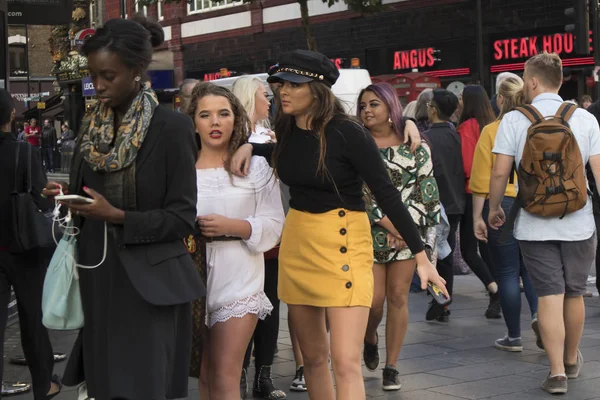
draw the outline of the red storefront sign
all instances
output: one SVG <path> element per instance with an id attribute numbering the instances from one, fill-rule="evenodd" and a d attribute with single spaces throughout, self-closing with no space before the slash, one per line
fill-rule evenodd
<path id="1" fill-rule="evenodd" d="M 436 61 L 435 55 L 436 51 L 433 47 L 417 49 L 398 51 L 394 52 L 394 61 L 393 70 L 402 70 L 432 67 Z"/>
<path id="2" fill-rule="evenodd" d="M 494 51 L 493 56 L 495 60 L 500 61 L 529 58 L 543 52 L 556 53 L 560 55 L 571 54 L 574 52 L 574 37 L 572 33 L 559 33 L 555 34 L 498 40 L 494 41 L 493 46 Z"/>

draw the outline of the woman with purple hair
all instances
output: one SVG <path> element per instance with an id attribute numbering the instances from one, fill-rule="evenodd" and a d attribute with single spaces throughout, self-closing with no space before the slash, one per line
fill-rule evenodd
<path id="1" fill-rule="evenodd" d="M 423 141 L 413 154 L 410 149 L 409 145 L 404 143 L 404 131 L 405 121 L 402 116 L 402 108 L 392 87 L 386 83 L 378 83 L 369 86 L 360 93 L 358 101 L 358 116 L 374 138 L 394 186 L 397 188 L 419 231 L 430 259 L 434 251 L 435 235 L 435 226 L 440 220 L 440 204 L 437 184 L 433 175 L 433 165 L 429 146 Z M 416 266 L 414 256 L 390 220 L 385 216 L 373 197 L 365 189 L 367 211 L 371 220 L 375 263 L 373 267 L 375 286 L 373 301 L 364 342 L 364 351 L 363 355 L 366 367 L 371 371 L 375 371 L 379 365 L 378 340 L 377 329 L 383 317 L 383 308 L 386 297 L 388 302 L 386 332 L 386 363 L 383 372 L 383 390 L 399 390 L 400 386 L 397 362 L 408 325 L 408 297 L 410 286 Z"/>

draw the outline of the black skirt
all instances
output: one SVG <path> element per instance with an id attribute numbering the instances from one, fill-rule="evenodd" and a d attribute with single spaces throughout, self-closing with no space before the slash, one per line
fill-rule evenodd
<path id="1" fill-rule="evenodd" d="M 171 306 L 155 306 L 144 300 L 132 284 L 127 273 L 118 256 L 116 245 L 109 231 L 106 261 L 99 267 L 91 270 L 79 269 L 82 300 L 84 310 L 85 324 L 76 342 L 65 372 L 64 383 L 72 386 L 86 380 L 89 397 L 99 400 L 119 399 L 136 400 L 162 400 L 188 397 L 188 373 L 190 362 L 192 322 L 191 317 L 191 307 L 189 303 Z M 79 238 L 79 262 L 84 265 L 96 265 L 102 258 L 104 239 L 104 224 L 98 221 L 85 220 Z M 103 194 L 102 175 L 92 172 L 87 166 L 84 175 L 85 185 Z"/>

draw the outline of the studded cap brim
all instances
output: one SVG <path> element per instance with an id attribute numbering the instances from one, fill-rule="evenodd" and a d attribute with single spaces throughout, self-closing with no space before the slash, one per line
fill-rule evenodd
<path id="1" fill-rule="evenodd" d="M 272 75 L 267 78 L 267 82 L 272 83 L 283 81 L 287 81 L 295 83 L 307 83 L 316 79 L 308 76 L 299 75 L 291 72 L 280 71 Z"/>

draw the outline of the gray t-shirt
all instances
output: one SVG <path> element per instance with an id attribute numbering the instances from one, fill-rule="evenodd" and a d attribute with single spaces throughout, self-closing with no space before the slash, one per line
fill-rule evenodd
<path id="1" fill-rule="evenodd" d="M 514 237 L 519 240 L 532 241 L 547 241 L 551 240 L 564 241 L 579 241 L 589 239 L 595 231 L 595 225 L 592 210 L 591 197 L 588 196 L 587 204 L 581 209 L 573 213 L 566 215 L 563 219 L 543 217 L 531 214 L 521 208 L 515 224 Z M 515 157 L 515 163 L 520 163 L 526 139 L 527 131 L 531 123 L 523 114 L 517 111 L 512 111 L 503 117 L 496 137 L 493 153 Z M 596 118 L 584 109 L 578 109 L 569 121 L 572 130 L 579 146 L 584 163 L 588 164 L 589 156 L 600 155 L 600 129 Z M 554 116 L 564 100 L 556 94 L 545 93 L 538 96 L 533 100 L 532 105 L 544 116 Z"/>

